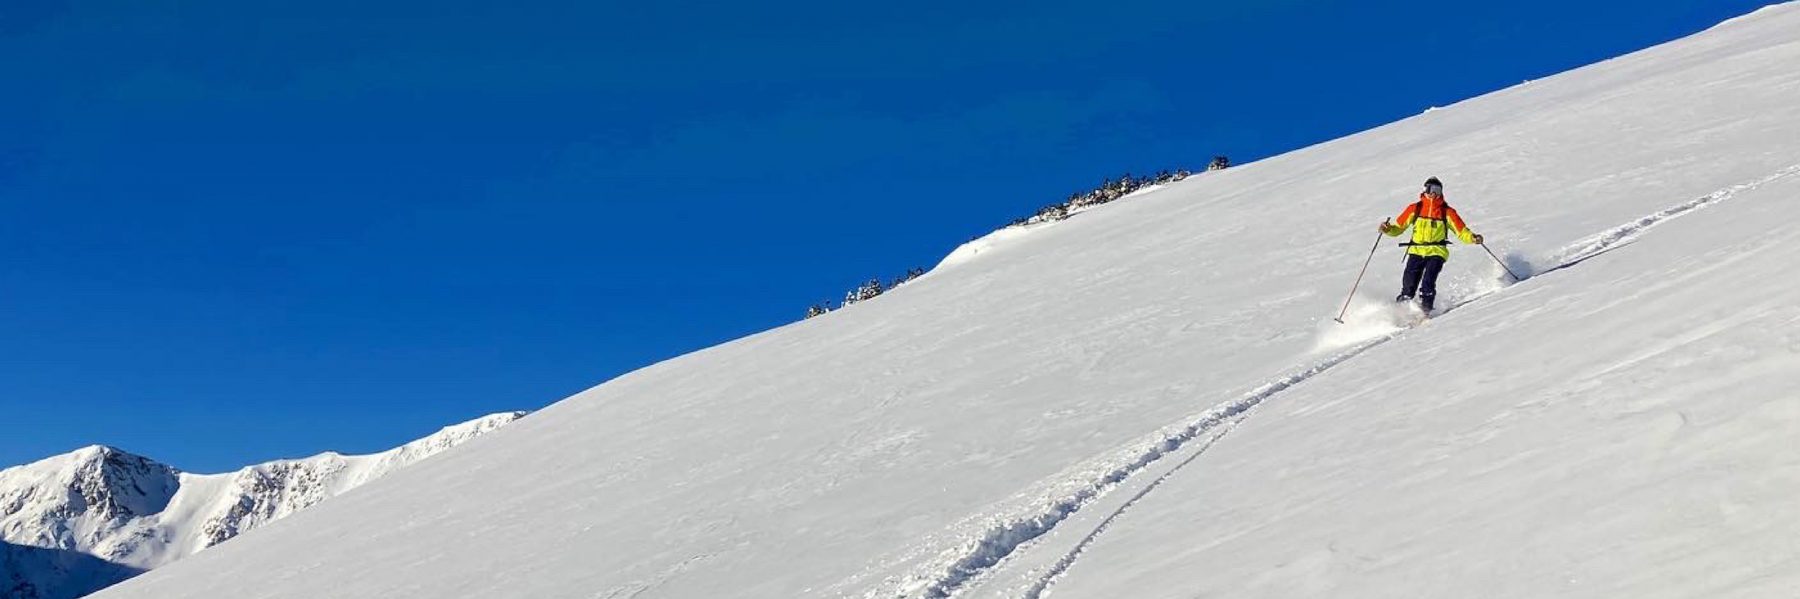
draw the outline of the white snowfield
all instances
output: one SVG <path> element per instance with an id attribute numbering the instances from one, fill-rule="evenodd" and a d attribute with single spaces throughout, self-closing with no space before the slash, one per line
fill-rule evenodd
<path id="1" fill-rule="evenodd" d="M 149 459 L 104 446 L 92 446 L 25 465 L 0 470 L 0 563 L 0 599 L 53 599 L 79 596 L 152 568 L 160 567 L 316 504 L 523 417 L 522 411 L 494 414 L 452 426 L 389 451 L 366 455 L 322 454 L 307 458 L 263 463 L 225 474 L 185 473 Z"/>
<path id="2" fill-rule="evenodd" d="M 1444 108 L 1347 138 L 1183 182 L 996 240 L 877 300 L 652 366 L 599 386 L 447 454 L 98 595 L 109 598 L 404 598 L 1187 597 L 1800 597 L 1800 283 L 1792 265 L 1800 260 L 1800 5 L 1779 5 L 1693 37 Z M 1382 220 L 1397 214 L 1430 175 L 1444 179 L 1450 203 L 1529 279 L 1513 286 L 1481 248 L 1454 246 L 1439 302 L 1454 309 L 1413 330 L 1390 326 L 1400 253 L 1385 239 L 1347 326 L 1332 322 Z"/>

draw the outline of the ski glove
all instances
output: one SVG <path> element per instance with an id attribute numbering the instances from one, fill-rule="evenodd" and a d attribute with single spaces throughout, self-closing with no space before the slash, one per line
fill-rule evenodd
<path id="1" fill-rule="evenodd" d="M 1384 220 L 1378 227 L 1379 232 L 1385 235 L 1393 235 L 1392 229 L 1394 228 L 1390 220 Z"/>
<path id="2" fill-rule="evenodd" d="M 1484 237 L 1479 234 L 1471 234 L 1472 239 L 1476 245 L 1484 245 Z"/>

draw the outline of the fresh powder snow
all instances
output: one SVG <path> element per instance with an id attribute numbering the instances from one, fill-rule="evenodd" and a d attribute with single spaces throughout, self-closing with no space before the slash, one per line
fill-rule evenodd
<path id="1" fill-rule="evenodd" d="M 459 451 L 403 469 L 348 494 L 102 592 L 99 597 L 153 599 L 870 597 L 1792 597 L 1800 585 L 1800 395 L 1800 74 L 1800 4 L 1765 9 L 1685 39 L 1455 104 L 1339 140 L 1172 184 L 1044 226 L 981 239 L 910 285 L 867 302 L 648 367 L 562 401 Z M 1455 245 L 1441 285 L 1445 313 L 1416 327 L 1400 327 L 1393 306 L 1401 252 L 1385 239 L 1345 326 L 1332 322 L 1381 222 L 1411 202 L 1427 176 L 1442 178 L 1449 201 L 1524 280 L 1514 282 L 1482 248 Z"/>

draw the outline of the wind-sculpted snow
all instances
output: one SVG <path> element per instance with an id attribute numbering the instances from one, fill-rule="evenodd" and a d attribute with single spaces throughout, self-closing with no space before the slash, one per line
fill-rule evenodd
<path id="1" fill-rule="evenodd" d="M 1799 176 L 1719 195 L 1800 164 L 1800 8 L 1788 5 L 1680 41 L 1441 108 L 1354 136 L 1162 187 L 1058 222 L 972 243 L 930 274 L 879 300 L 649 366 L 567 399 L 481 443 L 403 470 L 275 524 L 102 593 L 132 599 L 374 597 L 900 598 L 921 597 L 1463 597 L 1469 589 L 1507 589 L 1495 597 L 1729 597 L 1788 583 L 1800 480 L 1783 478 L 1791 401 L 1796 286 L 1787 270 L 1800 218 L 1787 198 Z M 1378 223 L 1412 202 L 1427 176 L 1443 179 L 1450 202 L 1508 265 L 1545 264 L 1515 285 L 1481 249 L 1455 246 L 1439 288 L 1450 313 L 1412 329 L 1391 316 L 1401 251 L 1383 241 L 1359 294 L 1370 320 L 1326 337 Z M 1709 392 L 1687 419 L 1657 402 L 1670 390 Z M 1660 526 L 1656 516 L 1674 508 L 1697 527 Z M 1707 210 L 1670 207 L 1699 197 Z"/>

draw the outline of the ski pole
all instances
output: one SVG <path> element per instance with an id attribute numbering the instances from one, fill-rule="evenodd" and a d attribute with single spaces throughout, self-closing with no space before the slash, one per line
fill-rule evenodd
<path id="1" fill-rule="evenodd" d="M 1517 275 L 1490 249 L 1482 242 L 1481 246 L 1507 273 L 1507 274 L 1513 278 L 1515 282 L 1521 282 L 1524 280 Z"/>
<path id="2" fill-rule="evenodd" d="M 1360 282 L 1366 273 L 1368 267 L 1372 260 L 1373 256 L 1378 249 L 1384 235 L 1378 233 L 1378 236 L 1365 262 L 1341 311 L 1339 316 L 1333 319 L 1341 324 L 1346 324 L 1342 319 L 1347 312 L 1349 306 L 1354 297 L 1354 293 L 1360 285 Z"/>

